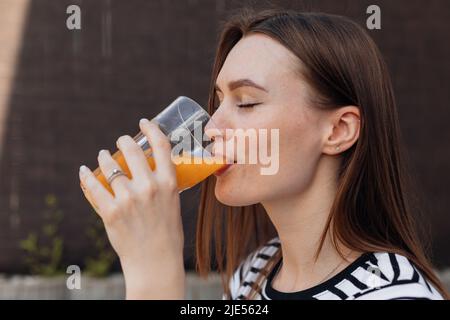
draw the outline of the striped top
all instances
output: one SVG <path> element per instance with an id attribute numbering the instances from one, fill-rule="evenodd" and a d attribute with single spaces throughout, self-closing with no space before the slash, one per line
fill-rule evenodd
<path id="1" fill-rule="evenodd" d="M 439 300 L 444 299 L 433 286 L 427 281 L 413 264 L 405 256 L 384 252 L 365 253 L 336 275 L 323 283 L 303 291 L 288 293 L 278 291 L 271 286 L 272 279 L 280 266 L 281 260 L 276 264 L 261 284 L 261 291 L 254 296 L 258 300 L 286 299 L 315 300 L 351 300 L 355 299 L 394 300 Z M 267 264 L 269 260 L 280 248 L 279 238 L 274 238 L 262 247 L 251 254 L 243 261 L 234 273 L 229 284 L 231 297 L 223 295 L 223 299 L 245 299 L 250 292 L 250 288 L 259 275 L 262 268 Z"/>

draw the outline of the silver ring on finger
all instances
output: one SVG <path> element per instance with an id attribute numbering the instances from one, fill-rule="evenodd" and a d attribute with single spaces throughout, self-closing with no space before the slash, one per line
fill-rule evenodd
<path id="1" fill-rule="evenodd" d="M 108 184 L 111 185 L 112 181 L 119 176 L 126 176 L 126 175 L 122 170 L 115 168 L 117 169 L 114 169 L 107 179 Z"/>

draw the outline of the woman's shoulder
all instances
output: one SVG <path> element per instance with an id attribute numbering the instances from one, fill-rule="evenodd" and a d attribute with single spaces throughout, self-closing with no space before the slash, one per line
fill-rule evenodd
<path id="1" fill-rule="evenodd" d="M 259 247 L 247 256 L 238 268 L 237 271 L 241 271 L 244 275 L 245 274 L 250 271 L 254 271 L 255 272 L 264 267 L 279 250 L 281 245 L 278 237 L 275 237 Z"/>
<path id="2" fill-rule="evenodd" d="M 231 299 L 237 299 L 245 290 L 250 289 L 250 287 L 256 279 L 261 271 L 280 248 L 280 241 L 278 237 L 275 237 L 253 251 L 239 264 L 229 282 L 229 287 L 231 294 Z"/>
<path id="3" fill-rule="evenodd" d="M 388 252 L 376 252 L 366 254 L 367 260 L 361 268 L 355 270 L 352 276 L 361 281 L 367 287 L 354 295 L 353 299 L 397 300 L 418 299 L 444 299 L 436 289 L 425 277 L 412 261 L 400 254 Z"/>
<path id="4" fill-rule="evenodd" d="M 329 293 L 340 291 L 342 299 L 377 300 L 407 300 L 411 299 L 438 300 L 443 299 L 442 295 L 435 288 L 409 259 L 402 255 L 388 252 L 370 252 L 364 254 L 336 277 L 328 282 L 332 287 L 312 297 L 316 299 L 335 299 L 335 295 Z M 255 250 L 242 261 L 234 273 L 229 284 L 232 299 L 236 299 L 247 294 L 251 286 L 259 275 L 261 271 L 280 248 L 280 238 L 274 238 Z"/>

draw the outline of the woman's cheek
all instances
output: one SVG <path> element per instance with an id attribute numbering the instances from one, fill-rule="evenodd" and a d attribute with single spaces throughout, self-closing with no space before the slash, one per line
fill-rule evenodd
<path id="1" fill-rule="evenodd" d="M 285 121 L 283 127 L 274 125 L 268 131 L 267 149 L 261 150 L 259 144 L 257 152 L 258 161 L 261 151 L 265 157 L 265 163 L 238 165 L 225 176 L 217 178 L 215 191 L 217 199 L 224 204 L 232 206 L 242 206 L 252 204 L 298 192 L 304 189 L 312 175 L 315 153 L 317 138 L 311 137 L 306 125 L 301 126 Z M 246 150 L 245 155 L 246 161 L 249 161 L 249 150 Z M 270 130 L 278 130 L 277 134 L 271 134 Z"/>

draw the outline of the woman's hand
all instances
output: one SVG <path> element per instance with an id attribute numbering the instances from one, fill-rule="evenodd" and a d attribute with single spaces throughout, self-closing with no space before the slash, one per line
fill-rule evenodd
<path id="1" fill-rule="evenodd" d="M 80 168 L 80 179 L 85 190 L 91 197 L 96 206 L 96 211 L 103 220 L 110 242 L 119 256 L 124 274 L 128 299 L 146 298 L 151 299 L 175 299 L 184 298 L 184 289 L 185 273 L 183 261 L 183 248 L 184 240 L 180 210 L 180 202 L 174 166 L 171 160 L 171 146 L 167 138 L 154 123 L 144 119 L 139 122 L 141 130 L 151 144 L 156 167 L 153 172 L 149 166 L 143 151 L 130 136 L 123 136 L 118 139 L 117 146 L 124 156 L 133 178 L 129 179 L 124 175 L 116 177 L 111 183 L 115 196 L 108 192 L 85 165 Z M 101 150 L 98 157 L 99 167 L 106 178 L 115 170 L 121 168 L 106 150 Z"/>

